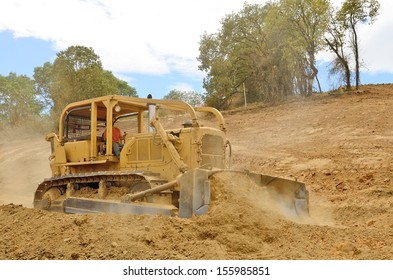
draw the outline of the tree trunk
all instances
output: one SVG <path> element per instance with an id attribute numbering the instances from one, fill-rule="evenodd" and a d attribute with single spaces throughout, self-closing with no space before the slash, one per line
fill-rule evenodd
<path id="1" fill-rule="evenodd" d="M 325 41 L 329 47 L 336 55 L 339 61 L 345 76 L 346 85 L 346 89 L 347 91 L 351 90 L 351 72 L 350 70 L 348 61 L 345 56 L 344 51 L 342 46 L 343 46 L 342 42 L 337 39 L 337 38 L 333 36 L 334 38 L 334 42 L 332 42 L 325 38 Z"/>
<path id="2" fill-rule="evenodd" d="M 343 65 L 345 69 L 346 86 L 346 90 L 349 91 L 351 90 L 351 83 L 350 78 L 351 74 L 350 69 L 348 63 L 346 63 Z"/>
<path id="3" fill-rule="evenodd" d="M 357 35 L 355 23 L 351 22 L 351 28 L 353 33 L 352 44 L 353 49 L 355 58 L 355 68 L 356 86 L 356 90 L 358 90 L 360 85 L 360 71 L 359 52 L 358 40 Z"/>
<path id="4" fill-rule="evenodd" d="M 319 93 L 322 93 L 322 91 L 320 83 L 318 76 L 317 74 L 316 77 L 315 76 L 318 85 Z"/>
<path id="5" fill-rule="evenodd" d="M 309 83 L 307 93 L 308 96 L 311 96 L 313 91 L 313 82 L 318 73 L 318 70 L 315 65 L 315 52 L 313 47 L 312 50 L 309 51 L 310 62 L 310 66 L 312 71 L 311 75 L 309 75 L 309 79 L 308 81 Z"/>

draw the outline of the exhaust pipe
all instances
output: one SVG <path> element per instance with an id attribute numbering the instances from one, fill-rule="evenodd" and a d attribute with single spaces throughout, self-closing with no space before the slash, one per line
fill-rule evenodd
<path id="1" fill-rule="evenodd" d="M 149 103 L 147 104 L 148 108 L 148 128 L 147 128 L 149 133 L 152 133 L 153 131 L 153 127 L 151 125 L 151 121 L 155 118 L 156 112 L 156 108 L 155 104 L 151 104 Z M 152 99 L 152 95 L 150 94 L 148 94 L 147 98 L 150 99 Z"/>

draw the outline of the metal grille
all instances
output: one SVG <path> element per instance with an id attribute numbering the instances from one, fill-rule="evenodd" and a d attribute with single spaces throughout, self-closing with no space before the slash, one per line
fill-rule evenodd
<path id="1" fill-rule="evenodd" d="M 223 139 L 222 137 L 215 135 L 204 135 L 202 139 L 202 166 L 209 165 L 213 167 L 222 168 L 224 167 L 224 162 L 225 154 L 224 156 L 225 149 Z"/>

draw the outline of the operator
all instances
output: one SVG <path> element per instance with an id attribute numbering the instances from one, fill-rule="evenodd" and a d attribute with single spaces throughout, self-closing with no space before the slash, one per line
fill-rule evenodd
<path id="1" fill-rule="evenodd" d="M 112 150 L 115 156 L 119 159 L 120 157 L 120 152 L 123 147 L 123 144 L 121 144 L 121 140 L 125 139 L 124 138 L 124 136 L 122 134 L 120 129 L 114 126 L 112 128 Z M 106 129 L 103 136 L 104 140 L 106 140 Z"/>

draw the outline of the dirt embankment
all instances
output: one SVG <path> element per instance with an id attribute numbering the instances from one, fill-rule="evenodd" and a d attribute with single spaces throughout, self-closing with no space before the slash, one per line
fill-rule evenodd
<path id="1" fill-rule="evenodd" d="M 293 179 L 305 182 L 310 192 L 310 219 L 298 221 L 290 220 L 268 204 L 256 186 L 245 177 L 233 174 L 216 174 L 212 181 L 214 197 L 209 213 L 205 216 L 188 219 L 169 217 L 114 215 L 70 215 L 40 211 L 30 208 L 36 186 L 44 178 L 50 176 L 48 163 L 49 145 L 42 138 L 24 139 L 0 143 L 0 259 L 393 259 L 393 156 L 393 85 L 364 86 L 361 93 L 346 95 L 320 95 L 305 99 L 296 99 L 277 106 L 252 106 L 245 110 L 225 112 L 229 138 L 233 147 L 232 167 Z"/>

